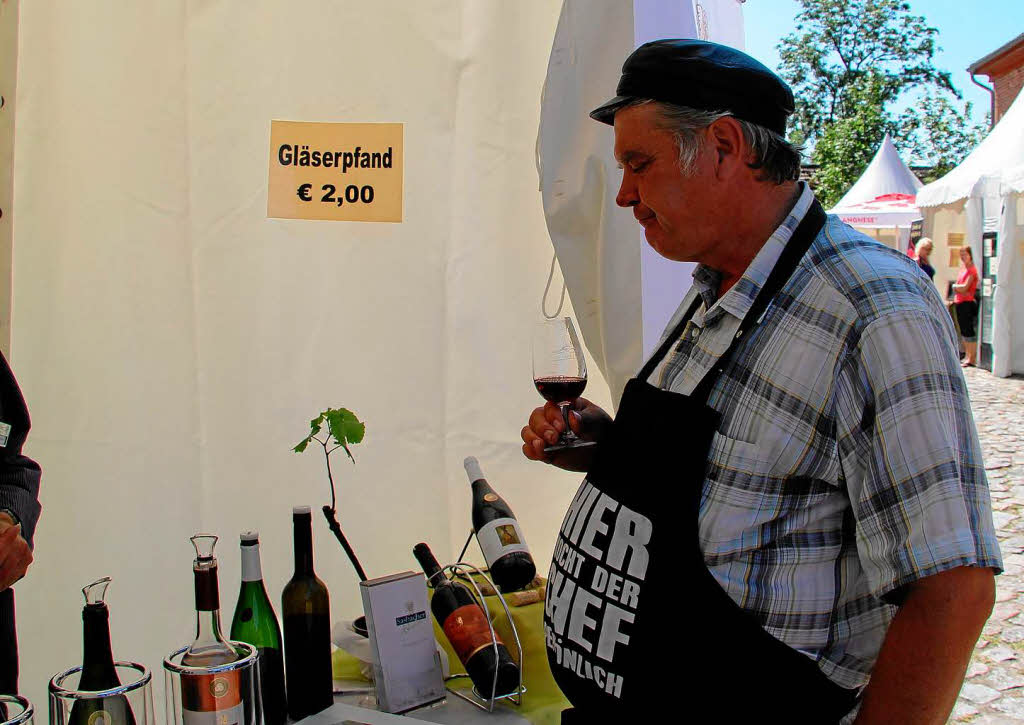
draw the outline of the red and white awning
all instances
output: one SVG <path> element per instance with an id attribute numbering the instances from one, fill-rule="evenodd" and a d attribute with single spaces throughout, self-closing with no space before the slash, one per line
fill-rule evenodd
<path id="1" fill-rule="evenodd" d="M 915 204 L 915 196 L 909 194 L 893 193 L 882 195 L 868 201 L 833 208 L 830 213 L 838 215 L 844 222 L 852 226 L 873 228 L 894 227 L 909 227 L 912 222 L 923 217 Z"/>

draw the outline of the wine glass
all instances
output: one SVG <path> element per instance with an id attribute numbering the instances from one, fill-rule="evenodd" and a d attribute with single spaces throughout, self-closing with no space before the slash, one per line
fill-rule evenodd
<path id="1" fill-rule="evenodd" d="M 583 393 L 587 383 L 587 371 L 581 344 L 571 318 L 565 317 L 541 321 L 536 326 L 533 338 L 533 379 L 538 392 L 547 400 L 558 405 L 562 413 L 565 429 L 557 443 L 543 448 L 546 453 L 594 445 L 593 441 L 585 441 L 574 434 L 570 429 L 568 416 L 571 404 Z"/>

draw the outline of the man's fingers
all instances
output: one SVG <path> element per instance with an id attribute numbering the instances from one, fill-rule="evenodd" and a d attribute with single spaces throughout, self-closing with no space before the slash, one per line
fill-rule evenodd
<path id="1" fill-rule="evenodd" d="M 553 403 L 547 402 L 543 408 L 544 416 L 549 425 L 559 434 L 563 431 L 565 427 L 563 417 L 560 408 Z"/>
<path id="2" fill-rule="evenodd" d="M 551 422 L 548 416 L 548 406 L 550 403 L 543 408 L 536 408 L 530 416 L 528 428 L 538 437 L 546 441 L 548 445 L 552 444 L 557 441 L 561 427 L 556 428 Z M 555 410 L 557 414 L 557 406 Z"/>
<path id="3" fill-rule="evenodd" d="M 522 449 L 525 457 L 530 460 L 548 463 L 550 462 L 549 457 L 544 451 L 545 444 L 542 440 L 538 439 L 531 443 L 524 443 Z"/>
<path id="4" fill-rule="evenodd" d="M 5 590 L 18 580 L 24 576 L 33 560 L 33 554 L 25 541 L 19 537 L 11 546 L 4 547 L 0 564 L 0 591 Z M 6 531 L 0 534 L 0 543 L 5 539 Z"/>
<path id="5" fill-rule="evenodd" d="M 523 452 L 526 457 L 531 460 L 545 460 L 543 450 L 545 443 L 528 427 L 524 427 L 521 432 L 521 436 L 524 442 L 523 448 Z"/>
<path id="6" fill-rule="evenodd" d="M 523 442 L 532 448 L 539 444 L 541 451 L 546 444 L 546 438 L 538 434 L 535 430 L 528 426 L 522 429 L 521 434 Z M 551 433 L 550 429 L 546 428 L 547 434 Z"/>

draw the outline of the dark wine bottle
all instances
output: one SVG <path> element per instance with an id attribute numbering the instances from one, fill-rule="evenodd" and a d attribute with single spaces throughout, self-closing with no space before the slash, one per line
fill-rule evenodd
<path id="1" fill-rule="evenodd" d="M 470 677 L 479 695 L 484 698 L 506 695 L 516 691 L 520 683 L 519 668 L 496 632 L 497 654 L 492 640 L 486 614 L 466 586 L 446 579 L 428 545 L 420 542 L 414 548 L 413 553 L 426 574 L 428 583 L 435 590 L 431 599 L 431 610 Z"/>
<path id="2" fill-rule="evenodd" d="M 222 636 L 219 598 L 218 563 L 212 552 L 219 537 L 206 534 L 197 534 L 190 538 L 196 550 L 196 558 L 193 563 L 196 613 L 196 637 L 182 657 L 182 665 L 190 667 L 213 667 L 230 663 L 238 660 L 238 651 Z M 209 674 L 181 674 L 182 718 L 184 725 L 237 725 L 248 722 L 242 700 L 241 673 L 237 670 Z"/>
<path id="3" fill-rule="evenodd" d="M 295 573 L 282 592 L 282 608 L 283 612 L 288 714 L 292 720 L 298 720 L 323 710 L 333 705 L 333 680 L 331 654 L 329 596 L 326 586 L 315 574 L 313 564 L 312 519 L 310 506 L 293 508 Z"/>
<path id="4" fill-rule="evenodd" d="M 475 457 L 466 457 L 464 464 L 473 491 L 472 521 L 476 536 L 489 568 L 491 577 L 502 592 L 516 591 L 528 585 L 536 575 L 536 567 L 525 541 L 522 531 L 510 507 L 493 489 L 484 477 L 479 463 Z"/>
<path id="5" fill-rule="evenodd" d="M 108 608 L 104 600 L 110 577 L 104 577 L 82 589 L 86 602 L 83 612 L 83 664 L 78 689 L 85 691 L 103 691 L 121 686 L 114 664 L 110 641 Z M 68 725 L 136 725 L 134 714 L 126 695 L 115 695 L 107 697 L 75 700 L 69 718 Z"/>
<path id="6" fill-rule="evenodd" d="M 287 718 L 282 640 L 280 626 L 265 588 L 262 575 L 258 531 L 249 531 L 240 535 L 241 561 L 241 582 L 239 595 L 232 622 L 230 635 L 232 640 L 246 642 L 258 648 L 259 656 L 260 690 L 265 725 L 283 725 Z"/>

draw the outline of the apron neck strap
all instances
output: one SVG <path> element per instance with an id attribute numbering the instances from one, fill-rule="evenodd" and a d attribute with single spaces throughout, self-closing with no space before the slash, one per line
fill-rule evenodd
<path id="1" fill-rule="evenodd" d="M 768 277 L 742 321 L 729 347 L 718 360 L 714 368 L 701 381 L 690 396 L 706 401 L 712 388 L 738 344 L 750 329 L 759 324 L 769 305 L 792 275 L 803 257 L 826 222 L 826 215 L 819 202 L 814 198 L 807 212 L 783 250 Z M 702 301 L 701 295 L 697 295 L 690 307 L 668 337 L 644 366 L 637 377 L 645 382 L 681 336 L 686 325 L 696 312 Z"/>

